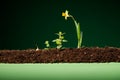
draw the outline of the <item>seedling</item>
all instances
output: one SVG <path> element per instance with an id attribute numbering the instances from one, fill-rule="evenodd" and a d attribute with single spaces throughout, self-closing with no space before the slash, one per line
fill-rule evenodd
<path id="1" fill-rule="evenodd" d="M 66 11 L 62 13 L 62 16 L 66 17 L 65 18 L 66 21 L 68 17 L 71 17 L 74 22 L 76 28 L 77 38 L 78 41 L 77 48 L 80 48 L 82 43 L 82 35 L 83 35 L 81 31 L 80 30 L 80 24 L 78 23 L 77 22 L 72 15 L 68 14 L 68 13 L 67 9 Z M 66 33 L 62 33 L 61 31 L 55 34 L 58 35 L 58 38 L 54 40 L 51 41 L 54 42 L 55 42 L 57 46 L 56 48 L 59 49 L 61 49 L 63 44 L 63 42 L 67 42 L 68 41 L 64 39 L 64 34 Z M 45 49 L 51 48 L 50 47 L 49 41 L 45 41 L 46 48 Z"/>
<path id="2" fill-rule="evenodd" d="M 46 48 L 44 49 L 49 49 L 50 47 L 49 41 L 45 41 Z"/>
<path id="3" fill-rule="evenodd" d="M 66 17 L 65 18 L 66 21 L 68 17 L 71 17 L 74 22 L 76 28 L 77 38 L 78 41 L 77 48 L 80 48 L 81 47 L 83 34 L 80 30 L 80 23 L 77 23 L 77 22 L 72 15 L 68 14 L 68 13 L 67 9 L 65 12 L 62 12 L 62 16 Z"/>
<path id="4" fill-rule="evenodd" d="M 63 48 L 62 47 L 63 42 L 67 42 L 67 40 L 65 40 L 63 35 L 66 33 L 58 32 L 60 33 L 56 33 L 58 36 L 59 37 L 51 42 L 55 42 L 57 46 L 56 48 L 59 49 Z"/>
<path id="5" fill-rule="evenodd" d="M 36 43 L 36 48 L 37 46 L 36 51 L 39 51 L 40 50 L 37 44 Z"/>

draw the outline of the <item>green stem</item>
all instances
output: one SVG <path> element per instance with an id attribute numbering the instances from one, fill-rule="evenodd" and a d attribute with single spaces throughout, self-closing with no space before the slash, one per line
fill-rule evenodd
<path id="1" fill-rule="evenodd" d="M 82 32 L 80 32 L 80 24 L 76 22 L 76 21 L 72 15 L 69 16 L 73 19 L 73 20 L 75 24 L 76 28 L 77 36 L 78 41 L 77 48 L 80 48 L 82 43 Z"/>

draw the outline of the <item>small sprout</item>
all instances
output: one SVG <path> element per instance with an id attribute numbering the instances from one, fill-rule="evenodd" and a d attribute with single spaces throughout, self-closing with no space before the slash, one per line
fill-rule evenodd
<path id="1" fill-rule="evenodd" d="M 36 51 L 39 51 L 40 50 L 38 46 L 37 45 L 36 43 L 36 48 L 37 46 Z"/>
<path id="2" fill-rule="evenodd" d="M 56 33 L 59 37 L 51 42 L 55 42 L 57 46 L 57 49 L 63 48 L 62 47 L 63 42 L 67 42 L 67 40 L 65 40 L 63 35 L 66 33 L 58 32 L 60 33 Z"/>
<path id="3" fill-rule="evenodd" d="M 46 48 L 45 49 L 51 48 L 50 47 L 49 41 L 45 41 Z"/>
<path id="4" fill-rule="evenodd" d="M 49 41 L 45 41 L 46 46 L 47 48 L 50 47 Z"/>
<path id="5" fill-rule="evenodd" d="M 81 47 L 83 34 L 80 30 L 80 24 L 78 23 L 77 22 L 72 15 L 68 14 L 68 13 L 67 9 L 65 12 L 62 12 L 62 16 L 66 17 L 65 18 L 66 21 L 68 17 L 71 17 L 73 20 L 76 27 L 76 30 L 78 42 L 77 48 L 80 48 Z"/>

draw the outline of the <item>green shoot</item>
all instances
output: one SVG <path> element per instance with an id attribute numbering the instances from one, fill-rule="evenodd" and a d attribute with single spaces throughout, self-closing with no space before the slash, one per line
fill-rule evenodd
<path id="1" fill-rule="evenodd" d="M 58 36 L 59 37 L 51 42 L 55 42 L 57 46 L 57 49 L 61 49 L 62 47 L 63 42 L 67 42 L 67 40 L 65 40 L 63 35 L 66 33 L 58 32 L 60 33 L 56 33 Z"/>
<path id="2" fill-rule="evenodd" d="M 37 44 L 36 43 L 36 48 L 37 46 L 36 51 L 39 51 L 39 48 Z"/>
<path id="3" fill-rule="evenodd" d="M 69 15 L 67 9 L 66 11 L 62 13 L 62 16 L 66 17 L 65 18 L 66 21 L 67 19 L 67 17 L 71 17 L 74 22 L 74 23 L 76 27 L 77 39 L 78 41 L 77 48 L 80 48 L 81 47 L 83 34 L 80 30 L 80 24 L 78 23 L 77 22 L 72 15 Z"/>
<path id="4" fill-rule="evenodd" d="M 50 47 L 49 41 L 45 41 L 46 48 L 45 49 L 51 48 Z"/>

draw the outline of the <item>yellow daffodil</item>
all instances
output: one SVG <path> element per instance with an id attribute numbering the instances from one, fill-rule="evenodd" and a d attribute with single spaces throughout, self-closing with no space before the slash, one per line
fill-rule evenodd
<path id="1" fill-rule="evenodd" d="M 75 24 L 77 34 L 78 44 L 77 48 L 80 48 L 82 43 L 82 36 L 83 34 L 80 30 L 80 24 L 76 21 L 72 15 L 68 14 L 68 13 L 67 9 L 65 12 L 62 12 L 62 16 L 66 17 L 65 18 L 66 21 L 68 17 L 71 17 Z M 59 33 L 59 35 L 63 34 L 61 33 Z M 64 37 L 61 38 L 64 39 Z M 61 37 L 62 36 L 60 36 L 60 37 Z"/>
<path id="2" fill-rule="evenodd" d="M 64 12 L 62 12 L 62 16 L 66 17 L 65 18 L 66 21 L 68 19 L 66 18 L 71 16 L 69 15 L 67 10 Z"/>

